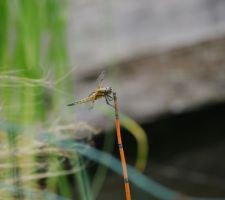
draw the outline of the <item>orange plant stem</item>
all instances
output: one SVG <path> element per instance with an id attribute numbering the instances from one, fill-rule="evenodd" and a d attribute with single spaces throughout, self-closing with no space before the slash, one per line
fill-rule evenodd
<path id="1" fill-rule="evenodd" d="M 118 111 L 118 106 L 116 93 L 115 92 L 113 93 L 114 103 L 115 113 L 116 123 L 117 141 L 120 154 L 121 161 L 122 165 L 123 174 L 125 190 L 126 198 L 126 200 L 131 200 L 131 196 L 129 182 L 127 169 L 125 156 L 123 148 L 122 140 L 121 136 L 120 123 Z"/>

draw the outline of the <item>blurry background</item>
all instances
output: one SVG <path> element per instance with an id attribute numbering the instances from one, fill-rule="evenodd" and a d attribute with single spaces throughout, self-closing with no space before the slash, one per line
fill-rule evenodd
<path id="1" fill-rule="evenodd" d="M 174 0 L 164 1 L 160 0 L 120 1 L 83 0 L 70 2 L 70 14 L 68 31 L 69 51 L 71 64 L 77 68 L 74 72 L 76 79 L 75 83 L 76 93 L 79 97 L 85 96 L 91 89 L 91 84 L 95 84 L 94 80 L 103 69 L 107 69 L 109 75 L 106 79 L 118 93 L 121 111 L 141 123 L 146 131 L 150 144 L 150 155 L 147 173 L 163 184 L 180 191 L 195 195 L 212 196 L 225 196 L 224 186 L 225 180 L 225 163 L 223 157 L 225 150 L 225 107 L 224 103 L 225 93 L 225 2 L 220 0 L 204 0 L 196 1 Z M 129 154 L 130 160 L 135 155 L 136 141 L 128 134 L 124 134 L 125 140 L 125 151 Z M 106 124 L 105 118 L 93 112 L 88 115 L 88 121 L 97 124 Z M 113 176 L 108 179 L 108 187 L 114 183 Z M 106 199 L 107 193 L 102 195 L 101 199 Z M 81 113 L 81 118 L 87 117 L 86 112 L 84 117 Z M 116 81 L 111 78 L 116 76 Z M 108 192 L 112 190 L 105 188 Z"/>
<path id="2" fill-rule="evenodd" d="M 0 152 L 0 189 L 5 192 L 5 188 L 1 184 L 12 183 L 14 187 L 28 186 L 42 191 L 46 190 L 70 199 L 88 200 L 123 199 L 124 194 L 122 177 L 113 172 L 107 173 L 103 166 L 88 161 L 76 153 L 72 155 L 67 152 L 66 146 L 52 149 L 49 141 L 45 144 L 39 134 L 49 132 L 59 140 L 80 141 L 85 144 L 92 145 L 104 152 L 111 152 L 119 159 L 115 138 L 114 127 L 113 113 L 103 100 L 96 101 L 94 109 L 90 111 L 86 105 L 66 108 L 66 104 L 86 96 L 96 87 L 96 80 L 101 71 L 106 70 L 105 85 L 110 85 L 117 93 L 121 112 L 127 115 L 122 117 L 124 150 L 130 165 L 135 166 L 149 178 L 173 190 L 191 196 L 216 198 L 225 196 L 225 162 L 223 158 L 225 151 L 225 12 L 225 1 L 221 0 L 166 0 L 122 0 L 75 0 L 65 1 L 53 0 L 31 1 L 27 0 L 10 1 L 4 0 L 0 4 Z M 133 199 L 153 199 L 158 195 L 167 195 L 166 190 L 157 190 L 152 194 L 150 184 L 148 193 L 132 184 L 131 188 Z M 25 199 L 26 191 L 6 194 L 5 199 Z M 23 131 L 12 128 L 11 123 L 25 127 Z M 146 142 L 149 142 L 149 155 L 146 154 Z M 176 199 L 190 199 L 178 195 Z M 48 198 L 45 192 L 40 199 Z M 97 134 L 100 130 L 104 130 L 103 134 Z M 136 121 L 128 120 L 128 116 Z M 67 177 L 66 174 L 75 174 Z M 87 181 L 90 175 L 91 181 Z M 139 123 L 140 127 L 135 122 Z"/>
<path id="3" fill-rule="evenodd" d="M 84 1 L 71 1 L 68 34 L 68 40 L 71 65 L 76 67 L 75 74 L 79 77 L 97 76 L 100 70 L 105 69 L 116 68 L 118 73 L 118 80 L 114 87 L 117 91 L 121 93 L 120 102 L 123 109 L 137 119 L 146 120 L 146 117 L 158 115 L 158 114 L 168 112 L 178 113 L 188 109 L 196 107 L 208 102 L 214 102 L 223 101 L 224 95 L 224 50 L 225 16 L 224 11 L 225 5 L 224 1 L 217 0 L 215 1 L 205 0 L 197 1 L 178 1 L 174 0 L 164 1 L 144 0 L 138 1 L 104 1 L 98 0 Z"/>

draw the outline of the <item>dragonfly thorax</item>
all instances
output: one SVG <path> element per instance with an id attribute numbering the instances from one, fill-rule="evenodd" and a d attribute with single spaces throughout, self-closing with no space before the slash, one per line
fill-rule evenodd
<path id="1" fill-rule="evenodd" d="M 110 95 L 112 92 L 112 88 L 110 87 L 104 87 L 105 93 L 106 95 Z"/>

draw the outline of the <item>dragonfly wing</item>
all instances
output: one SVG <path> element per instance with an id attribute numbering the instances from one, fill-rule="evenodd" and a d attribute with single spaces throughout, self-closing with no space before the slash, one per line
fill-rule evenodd
<path id="1" fill-rule="evenodd" d="M 92 102 L 89 102 L 89 110 L 92 110 L 94 107 L 94 101 L 90 101 Z"/>
<path id="2" fill-rule="evenodd" d="M 98 88 L 102 87 L 102 83 L 104 79 L 105 74 L 105 70 L 101 72 L 97 79 L 97 88 Z"/>

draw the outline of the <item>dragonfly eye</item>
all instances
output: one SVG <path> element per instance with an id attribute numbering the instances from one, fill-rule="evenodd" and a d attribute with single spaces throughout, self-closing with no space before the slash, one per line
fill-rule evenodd
<path id="1" fill-rule="evenodd" d="M 108 92 L 110 94 L 112 92 L 112 88 L 110 87 L 106 87 L 107 94 Z"/>

